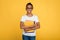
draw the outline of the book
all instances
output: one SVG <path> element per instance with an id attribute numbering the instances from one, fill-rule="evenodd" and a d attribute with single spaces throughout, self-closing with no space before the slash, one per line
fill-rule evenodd
<path id="1" fill-rule="evenodd" d="M 25 26 L 28 27 L 32 27 L 30 26 L 34 25 L 34 21 L 26 20 L 24 23 Z M 28 30 L 30 31 L 26 31 L 29 32 L 34 32 L 34 30 Z"/>

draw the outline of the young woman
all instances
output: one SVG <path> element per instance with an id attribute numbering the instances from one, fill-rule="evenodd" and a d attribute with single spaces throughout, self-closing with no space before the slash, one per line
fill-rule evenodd
<path id="1" fill-rule="evenodd" d="M 20 22 L 20 28 L 24 30 L 23 31 L 22 36 L 23 40 L 36 40 L 36 29 L 39 29 L 40 27 L 39 20 L 38 22 L 38 17 L 37 16 L 32 14 L 33 6 L 31 3 L 27 3 L 26 6 L 26 11 L 27 11 L 26 15 L 23 15 Z M 24 23 L 26 20 L 33 21 L 34 24 L 29 27 L 26 27 L 24 24 Z M 31 32 L 27 32 L 30 30 L 34 30 Z"/>

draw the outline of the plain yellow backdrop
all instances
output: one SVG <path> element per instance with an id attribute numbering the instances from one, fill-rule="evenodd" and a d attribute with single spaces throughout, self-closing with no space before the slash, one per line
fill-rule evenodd
<path id="1" fill-rule="evenodd" d="M 59 10 L 60 12 L 60 0 L 0 0 L 0 40 L 22 40 L 22 29 L 20 29 L 20 20 L 22 15 L 26 14 L 25 5 L 29 2 L 31 2 L 32 3 L 34 7 L 33 12 L 33 14 L 37 15 L 39 19 L 40 25 L 41 26 L 40 29 L 37 29 L 36 37 L 37 35 L 36 39 L 39 40 L 60 40 L 60 22 L 59 24 L 60 20 L 59 17 L 60 17 L 59 13 L 60 14 Z"/>

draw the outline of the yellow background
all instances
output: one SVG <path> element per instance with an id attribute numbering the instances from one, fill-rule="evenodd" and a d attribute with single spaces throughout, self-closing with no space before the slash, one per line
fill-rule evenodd
<path id="1" fill-rule="evenodd" d="M 22 40 L 22 36 L 21 38 L 22 34 L 22 30 L 20 28 L 20 22 L 21 16 L 25 14 L 26 13 L 25 6 L 28 2 L 31 2 L 34 6 L 33 14 L 37 15 L 39 17 L 40 25 L 41 25 L 40 29 L 37 30 L 37 34 L 36 37 L 37 35 L 36 39 L 39 40 L 60 40 L 60 18 L 59 20 L 60 14 L 59 16 L 60 12 L 59 13 L 60 9 L 60 0 L 29 0 L 31 1 L 27 0 L 0 0 L 0 40 Z"/>

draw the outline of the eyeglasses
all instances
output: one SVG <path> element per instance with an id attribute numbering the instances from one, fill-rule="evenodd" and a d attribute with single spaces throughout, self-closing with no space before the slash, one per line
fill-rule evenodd
<path id="1" fill-rule="evenodd" d="M 32 8 L 25 8 L 28 9 L 34 9 Z"/>

